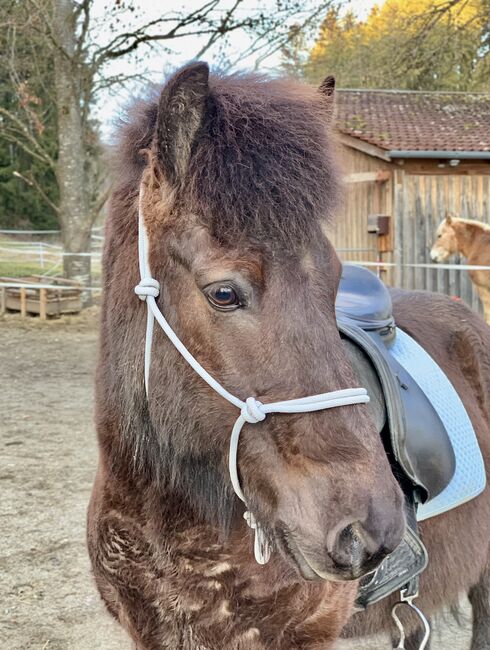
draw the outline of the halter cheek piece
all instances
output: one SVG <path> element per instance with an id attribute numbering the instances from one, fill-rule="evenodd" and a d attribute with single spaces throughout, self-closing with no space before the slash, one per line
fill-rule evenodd
<path id="1" fill-rule="evenodd" d="M 240 433 L 245 423 L 253 424 L 263 421 L 270 413 L 305 413 L 342 406 L 370 402 L 365 388 L 354 388 L 335 391 L 296 399 L 264 404 L 252 397 L 248 397 L 245 402 L 230 393 L 208 373 L 190 353 L 174 332 L 162 314 L 156 302 L 160 289 L 159 282 L 152 277 L 149 261 L 149 244 L 142 211 L 142 198 L 143 192 L 141 187 L 139 196 L 138 235 L 138 242 L 140 281 L 134 292 L 147 304 L 147 319 L 144 362 L 145 389 L 148 398 L 149 377 L 154 321 L 156 320 L 172 343 L 189 364 L 203 380 L 221 396 L 240 410 L 240 414 L 234 424 L 230 439 L 229 458 L 229 470 L 231 482 L 238 497 L 246 504 L 246 499 L 241 488 L 238 475 L 237 456 Z M 244 517 L 249 527 L 255 530 L 254 552 L 256 561 L 260 564 L 268 563 L 271 553 L 271 546 L 263 528 L 250 511 L 245 511 Z"/>

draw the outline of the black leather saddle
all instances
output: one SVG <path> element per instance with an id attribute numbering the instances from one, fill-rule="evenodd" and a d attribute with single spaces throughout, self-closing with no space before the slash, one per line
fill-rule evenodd
<path id="1" fill-rule="evenodd" d="M 437 496 L 450 482 L 455 470 L 455 456 L 447 431 L 430 401 L 414 379 L 398 362 L 390 352 L 396 338 L 396 330 L 390 293 L 378 277 L 365 268 L 352 265 L 344 265 L 336 302 L 337 324 L 360 385 L 367 388 L 371 399 L 369 404 L 395 473 L 405 493 L 407 528 L 404 538 L 398 548 L 383 561 L 376 571 L 361 580 L 356 604 L 358 609 L 363 609 L 402 588 L 416 594 L 418 586 L 418 576 L 425 569 L 428 560 L 425 548 L 418 536 L 416 517 L 417 503 L 423 503 Z"/>
<path id="2" fill-rule="evenodd" d="M 399 466 L 416 491 L 418 500 L 423 503 L 437 496 L 449 483 L 455 471 L 455 458 L 453 448 L 445 427 L 431 403 L 413 378 L 389 352 L 396 338 L 396 328 L 392 312 L 391 297 L 387 288 L 374 274 L 365 268 L 352 265 L 344 265 L 336 305 L 337 323 L 354 366 L 360 377 L 368 381 L 368 391 L 374 394 L 373 406 L 378 424 L 383 429 L 385 445 L 390 458 Z M 379 401 L 385 407 L 384 424 L 381 420 Z"/>

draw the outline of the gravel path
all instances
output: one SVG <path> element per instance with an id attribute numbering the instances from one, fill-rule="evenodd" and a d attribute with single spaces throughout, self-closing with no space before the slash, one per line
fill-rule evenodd
<path id="1" fill-rule="evenodd" d="M 0 650 L 131 650 L 132 646 L 126 636 L 105 612 L 92 582 L 85 544 L 85 515 L 96 464 L 96 448 L 92 411 L 93 372 L 96 348 L 95 313 L 89 310 L 81 317 L 43 323 L 34 318 L 23 320 L 10 316 L 0 322 L 0 367 L 1 371 L 0 414 L 1 431 L 0 440 L 0 524 L 2 542 L 0 548 Z M 465 650 L 469 647 L 468 630 L 444 626 L 442 638 L 435 634 L 435 647 Z M 389 647 L 386 643 L 361 641 L 353 644 L 339 643 L 339 650 L 383 650 Z"/>

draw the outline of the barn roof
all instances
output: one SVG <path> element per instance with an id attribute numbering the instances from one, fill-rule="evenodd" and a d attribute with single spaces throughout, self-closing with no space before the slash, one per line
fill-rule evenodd
<path id="1" fill-rule="evenodd" d="M 339 90 L 337 94 L 337 125 L 341 133 L 371 144 L 388 152 L 393 157 L 408 152 L 486 152 L 485 159 L 490 153 L 490 93 L 434 92 L 400 91 L 394 90 Z"/>

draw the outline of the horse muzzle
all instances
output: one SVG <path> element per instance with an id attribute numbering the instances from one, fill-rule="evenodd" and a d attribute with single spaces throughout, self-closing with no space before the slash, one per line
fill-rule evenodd
<path id="1" fill-rule="evenodd" d="M 430 257 L 433 262 L 440 263 L 446 261 L 449 257 L 445 251 L 443 251 L 433 248 L 430 252 Z"/>
<path id="2" fill-rule="evenodd" d="M 347 581 L 358 579 L 376 569 L 386 556 L 393 552 L 402 540 L 405 530 L 405 518 L 402 509 L 392 513 L 391 517 L 378 516 L 372 520 L 344 522 L 335 529 L 326 534 L 323 540 L 318 539 L 318 534 L 313 539 L 304 534 L 294 533 L 282 523 L 275 527 L 275 541 L 283 557 L 293 563 L 303 578 L 309 580 Z"/>

